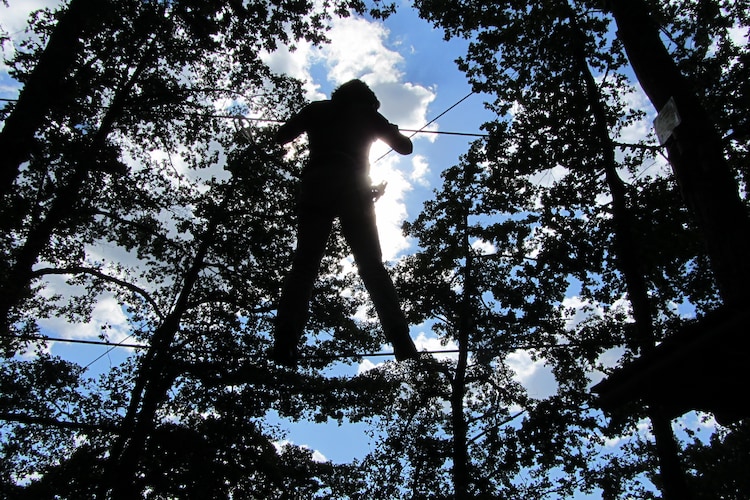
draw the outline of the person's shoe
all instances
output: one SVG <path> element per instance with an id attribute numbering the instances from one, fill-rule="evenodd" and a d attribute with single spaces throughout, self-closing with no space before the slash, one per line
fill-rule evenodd
<path id="1" fill-rule="evenodd" d="M 289 368 L 296 368 L 299 357 L 299 351 L 296 345 L 289 345 L 281 343 L 275 343 L 271 351 L 270 357 L 276 364 L 288 367 Z"/>
<path id="2" fill-rule="evenodd" d="M 393 345 L 394 349 L 394 354 L 397 361 L 415 360 L 419 359 L 420 355 L 415 346 L 411 341 L 410 343 L 403 345 Z"/>
<path id="3" fill-rule="evenodd" d="M 451 379 L 451 373 L 450 368 L 439 361 L 429 353 L 423 351 L 414 362 L 414 368 L 423 375 L 423 381 L 430 381 L 435 384 L 441 384 Z M 442 374 L 444 378 L 440 378 Z"/>

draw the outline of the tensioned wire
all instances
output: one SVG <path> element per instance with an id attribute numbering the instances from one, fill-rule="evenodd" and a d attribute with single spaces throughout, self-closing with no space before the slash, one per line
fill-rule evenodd
<path id="1" fill-rule="evenodd" d="M 128 348 L 137 349 L 145 349 L 151 347 L 147 344 L 135 343 L 125 343 L 125 339 L 118 343 L 103 341 L 80 339 L 72 339 L 42 335 L 1 335 L 0 337 L 12 339 L 34 341 L 45 341 L 78 344 Z M 590 346 L 608 348 L 620 347 L 622 344 L 594 342 L 567 342 L 559 344 L 546 344 L 542 343 L 534 344 L 520 344 L 505 346 L 509 349 L 552 349 L 586 347 Z M 393 352 L 380 352 L 362 353 L 350 352 L 336 355 L 326 356 L 316 356 L 302 357 L 299 359 L 345 359 L 355 357 L 360 358 L 390 356 L 394 354 Z M 418 351 L 419 354 L 451 354 L 460 352 L 460 349 L 443 349 L 445 350 Z M 470 349 L 469 352 L 480 352 L 486 349 Z"/>
<path id="2" fill-rule="evenodd" d="M 410 138 L 419 133 L 425 134 L 448 135 L 470 137 L 489 137 L 489 134 L 473 132 L 462 132 L 434 130 L 424 130 L 424 129 L 461 102 L 474 93 L 472 92 L 446 110 L 419 129 L 413 129 L 399 128 L 400 132 L 411 133 Z M 177 113 L 188 116 L 196 116 L 208 118 L 216 118 L 225 119 L 244 120 L 252 122 L 277 123 L 284 123 L 286 120 L 255 117 L 249 117 L 239 114 L 230 115 L 224 114 L 215 114 L 195 112 L 186 112 Z M 0 98 L 0 101 L 7 102 L 17 102 L 19 99 L 4 98 Z"/>
<path id="3" fill-rule="evenodd" d="M 139 349 L 148 348 L 148 345 L 140 344 L 130 344 L 124 343 L 130 336 L 117 343 L 79 339 L 69 339 L 38 335 L 22 336 L 3 335 L 3 337 L 16 338 L 24 340 L 34 340 L 110 346 L 108 350 L 87 364 L 83 369 L 87 368 L 117 347 Z M 488 137 L 488 134 L 431 130 L 424 129 L 458 106 L 475 93 L 473 90 L 458 100 L 418 129 L 398 129 L 402 132 L 411 132 L 410 138 L 420 133 L 475 137 Z M 270 123 L 284 123 L 285 120 L 255 117 L 247 117 L 240 114 L 231 115 L 221 114 L 208 114 L 196 112 L 185 112 L 182 114 L 212 118 L 241 120 Z M 353 357 L 365 357 L 392 356 L 393 352 L 379 352 L 377 353 L 351 353 L 328 357 L 324 359 L 345 359 Z M 580 345 L 568 343 L 567 344 L 515 346 L 512 348 L 519 349 L 566 348 L 580 347 Z M 457 353 L 459 350 L 438 350 L 436 351 L 420 351 L 420 353 L 431 354 L 444 354 Z M 373 163 L 380 161 L 394 150 L 391 149 L 377 159 Z M 0 101 L 14 102 L 18 99 L 0 98 Z M 608 348 L 617 347 L 617 345 L 602 344 L 598 346 Z M 322 359 L 322 357 L 317 357 L 313 359 Z"/>
<path id="4" fill-rule="evenodd" d="M 31 336 L 15 336 L 3 335 L 4 337 L 17 338 L 25 340 L 34 340 L 64 342 L 93 345 L 106 345 L 110 348 L 83 367 L 86 369 L 117 347 L 140 349 L 149 347 L 142 344 L 126 344 L 125 342 L 130 336 L 117 343 L 79 339 L 71 339 L 57 338 L 39 335 Z M 418 129 L 400 129 L 401 132 L 411 132 L 410 138 L 419 133 L 425 133 L 477 137 L 486 137 L 486 134 L 481 134 L 427 130 L 423 130 L 435 122 L 475 93 L 472 91 L 454 103 L 442 112 Z M 272 123 L 283 123 L 285 120 L 247 117 L 238 114 L 234 115 L 194 113 L 185 112 L 186 115 L 195 115 L 210 118 L 232 119 Z M 388 356 L 394 353 L 381 353 L 349 354 L 338 358 Z M 447 353 L 456 351 L 422 351 L 431 354 Z M 0 98 L 0 100 L 8 102 L 16 102 L 18 99 L 10 99 Z M 392 149 L 374 161 L 379 161 L 390 153 Z M 336 356 L 330 359 L 337 359 Z"/>

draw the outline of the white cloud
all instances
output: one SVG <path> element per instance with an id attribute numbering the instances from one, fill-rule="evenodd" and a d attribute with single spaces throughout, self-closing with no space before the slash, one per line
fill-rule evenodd
<path id="1" fill-rule="evenodd" d="M 43 331 L 65 339 L 98 339 L 101 334 L 105 333 L 109 342 L 116 343 L 120 342 L 127 338 L 131 330 L 125 313 L 115 297 L 110 294 L 102 294 L 98 299 L 91 313 L 90 321 L 78 323 L 68 321 L 63 317 L 46 318 L 39 320 L 39 324 Z M 56 288 L 60 287 L 52 285 Z"/>
<path id="2" fill-rule="evenodd" d="M 534 361 L 527 350 L 517 350 L 507 356 L 506 362 L 514 373 L 514 377 L 527 391 L 531 397 L 542 399 L 550 396 L 556 393 L 557 388 L 557 384 L 551 371 L 545 364 L 545 360 L 541 358 Z"/>
<path id="3" fill-rule="evenodd" d="M 579 296 L 571 296 L 563 299 L 562 305 L 565 310 L 565 315 L 566 321 L 565 328 L 569 331 L 575 330 L 580 323 L 593 317 L 598 318 L 602 318 L 606 314 L 610 316 L 615 315 L 622 315 L 630 321 L 634 321 L 632 317 L 631 304 L 624 293 L 622 296 L 613 302 L 606 312 L 601 304 L 584 300 Z"/>
<path id="4" fill-rule="evenodd" d="M 382 365 L 382 363 L 374 364 L 369 359 L 364 359 L 359 363 L 357 371 L 357 375 L 360 375 L 378 367 Z"/>
<path id="5" fill-rule="evenodd" d="M 625 347 L 614 347 L 616 348 L 607 349 L 598 356 L 597 362 L 602 368 L 609 369 L 614 368 L 619 365 L 620 360 L 622 359 L 626 352 Z M 586 387 L 590 388 L 597 384 L 606 378 L 606 374 L 598 369 L 587 373 L 587 377 L 589 381 Z"/>
<path id="6" fill-rule="evenodd" d="M 283 440 L 279 441 L 273 442 L 272 443 L 278 454 L 281 454 L 284 447 L 288 445 L 296 446 L 295 444 L 287 440 Z M 322 453 L 317 450 L 312 450 L 312 455 L 311 459 L 315 462 L 322 463 L 328 462 L 328 459 Z M 307 445 L 299 445 L 300 448 L 310 450 L 311 448 Z"/>
<path id="7" fill-rule="evenodd" d="M 634 144 L 648 136 L 649 133 L 653 132 L 653 120 L 655 116 L 652 105 L 640 86 L 636 86 L 633 91 L 619 95 L 629 108 L 646 110 L 646 115 L 641 119 L 628 124 L 620 130 L 618 136 L 614 140 L 628 144 Z"/>
<path id="8" fill-rule="evenodd" d="M 604 441 L 604 445 L 609 448 L 615 448 L 626 439 L 622 436 L 615 436 L 611 438 L 605 438 Z"/>
<path id="9" fill-rule="evenodd" d="M 420 128 L 428 121 L 426 115 L 429 104 L 436 99 L 436 90 L 411 83 L 398 81 L 390 81 L 374 84 L 368 83 L 377 96 L 381 103 L 380 112 L 392 123 L 398 124 L 400 128 L 416 130 Z M 436 134 L 418 134 L 412 139 L 435 141 Z M 437 126 L 433 124 L 425 130 L 437 130 Z"/>
<path id="10" fill-rule="evenodd" d="M 409 248 L 409 241 L 405 238 L 401 229 L 402 221 L 406 219 L 408 215 L 405 200 L 406 194 L 413 189 L 401 169 L 396 168 L 396 161 L 392 161 L 387 158 L 373 166 L 371 177 L 375 185 L 383 181 L 387 182 L 385 193 L 375 204 L 376 217 L 380 241 L 383 254 L 383 259 L 387 261 L 395 259 L 399 253 Z"/>
<path id="11" fill-rule="evenodd" d="M 448 352 L 442 353 L 438 351 L 452 351 L 458 349 L 458 345 L 454 342 L 450 341 L 444 345 L 438 337 L 432 335 L 428 336 L 425 332 L 421 331 L 413 340 L 416 347 L 419 352 L 430 352 L 435 359 L 439 361 L 448 360 L 457 360 L 458 354 L 454 352 Z M 357 376 L 370 370 L 382 367 L 387 362 L 374 363 L 367 359 L 363 359 L 358 365 Z M 393 348 L 389 345 L 385 345 L 381 347 L 383 351 L 387 351 Z"/>
<path id="12" fill-rule="evenodd" d="M 716 429 L 718 425 L 714 415 L 699 411 L 695 413 L 698 415 L 696 418 L 698 422 L 700 428 L 712 430 L 712 431 Z"/>
<path id="13" fill-rule="evenodd" d="M 439 353 L 439 351 L 458 350 L 458 345 L 453 341 L 449 341 L 445 346 L 437 336 L 429 336 L 424 332 L 420 332 L 414 341 L 416 346 L 419 351 L 425 351 L 435 353 L 433 356 L 436 360 L 440 361 L 448 359 L 457 360 L 458 356 L 458 353 Z"/>
<path id="14" fill-rule="evenodd" d="M 471 245 L 472 249 L 478 251 L 483 255 L 489 255 L 497 253 L 497 249 L 495 245 L 485 240 L 477 239 Z"/>
<path id="15" fill-rule="evenodd" d="M 389 31 L 381 24 L 368 21 L 362 18 L 352 16 L 345 18 L 338 18 L 333 21 L 329 36 L 331 43 L 323 46 L 322 53 L 329 69 L 328 77 L 330 81 L 340 84 L 354 78 L 360 78 L 374 87 L 381 83 L 398 81 L 402 76 L 402 72 L 399 67 L 403 64 L 404 59 L 399 53 L 385 47 L 384 42 L 389 37 Z"/>
<path id="16" fill-rule="evenodd" d="M 613 140 L 625 144 L 636 144 L 645 139 L 651 137 L 651 141 L 646 141 L 653 144 L 658 143 L 655 133 L 653 121 L 656 116 L 656 112 L 648 98 L 639 85 L 634 90 L 622 96 L 629 108 L 645 110 L 646 114 L 643 118 L 632 122 L 621 129 L 618 136 Z M 671 175 L 671 168 L 667 160 L 658 154 L 655 158 L 646 160 L 635 174 L 637 178 L 646 176 L 650 178 L 663 177 Z M 619 173 L 626 182 L 632 182 L 633 178 L 626 169 L 620 169 Z M 618 150 L 618 160 L 623 158 L 624 150 Z"/>
<path id="17" fill-rule="evenodd" d="M 311 74 L 311 66 L 318 56 L 316 50 L 310 43 L 302 42 L 297 45 L 296 50 L 291 51 L 286 47 L 282 47 L 270 54 L 266 53 L 261 56 L 263 60 L 274 72 L 287 75 L 298 79 L 303 82 L 303 86 L 308 99 L 313 100 L 325 99 L 325 95 L 320 90 L 320 85 L 315 83 Z"/>
<path id="18" fill-rule="evenodd" d="M 385 46 L 390 33 L 382 24 L 354 16 L 334 19 L 328 37 L 331 42 L 317 48 L 306 42 L 299 42 L 294 51 L 282 48 L 271 54 L 264 55 L 263 59 L 274 71 L 298 78 L 304 82 L 308 98 L 313 100 L 326 98 L 319 90 L 324 83 L 335 87 L 356 77 L 369 84 L 382 103 L 381 111 L 388 119 L 404 128 L 413 128 L 424 124 L 427 105 L 435 99 L 435 92 L 422 86 L 403 81 L 403 72 L 401 68 L 405 60 L 399 53 Z M 327 82 L 314 81 L 313 68 L 321 67 L 325 70 Z"/>
<path id="19" fill-rule="evenodd" d="M 540 171 L 530 176 L 530 182 L 541 187 L 551 187 L 556 183 L 561 182 L 565 176 L 567 176 L 570 170 L 560 165 L 557 166 Z"/>
<path id="20" fill-rule="evenodd" d="M 732 41 L 736 46 L 741 47 L 747 45 L 750 37 L 747 27 L 736 26 L 728 29 L 729 36 Z"/>
<path id="21" fill-rule="evenodd" d="M 600 317 L 603 316 L 603 309 L 599 306 L 595 306 L 588 302 L 583 300 L 578 296 L 565 297 L 562 302 L 562 305 L 565 310 L 566 321 L 565 325 L 565 329 L 569 331 L 575 330 L 578 325 L 593 314 Z"/>
<path id="22" fill-rule="evenodd" d="M 389 49 L 386 45 L 390 33 L 382 24 L 352 16 L 334 19 L 331 31 L 327 34 L 331 42 L 317 48 L 307 43 L 299 43 L 293 52 L 283 48 L 271 54 L 267 54 L 262 58 L 274 71 L 292 76 L 305 82 L 309 99 L 320 99 L 325 98 L 319 89 L 325 82 L 334 87 L 357 77 L 369 84 L 381 102 L 381 113 L 402 128 L 417 128 L 425 124 L 427 107 L 436 97 L 435 90 L 403 80 L 404 75 L 400 68 L 405 61 L 397 51 Z M 327 82 L 314 81 L 313 69 L 322 66 L 325 71 Z"/>
<path id="23" fill-rule="evenodd" d="M 429 182 L 427 177 L 430 172 L 429 164 L 427 158 L 422 155 L 414 155 L 411 160 L 412 166 L 412 170 L 409 176 L 410 180 L 422 186 L 429 187 Z"/>
<path id="24" fill-rule="evenodd" d="M 313 450 L 312 457 L 313 462 L 322 463 L 328 462 L 328 459 L 321 452 L 317 450 Z"/>
<path id="25" fill-rule="evenodd" d="M 0 79 L 7 76 L 8 67 L 4 63 L 5 58 L 11 59 L 14 53 L 16 48 L 23 40 L 36 35 L 32 33 L 27 33 L 26 30 L 30 14 L 33 12 L 46 7 L 55 8 L 62 3 L 58 0 L 11 0 L 7 7 L 0 3 L 0 31 L 5 31 L 10 37 L 10 41 L 0 45 L 1 51 L 4 57 L 0 58 Z M 6 94 L 15 92 L 19 89 L 17 85 L 2 85 L 0 91 Z"/>
<path id="26" fill-rule="evenodd" d="M 26 29 L 30 14 L 35 11 L 48 7 L 53 8 L 59 6 L 62 2 L 58 0 L 10 0 L 8 6 L 0 5 L 0 12 L 2 16 L 1 26 L 11 35 L 11 38 L 18 38 Z"/>

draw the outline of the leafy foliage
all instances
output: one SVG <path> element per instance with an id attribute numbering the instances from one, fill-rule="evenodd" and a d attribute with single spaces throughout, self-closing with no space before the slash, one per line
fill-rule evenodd
<path id="1" fill-rule="evenodd" d="M 363 304 L 360 279 L 342 271 L 343 243 L 335 237 L 318 282 L 302 367 L 295 373 L 266 362 L 276 297 L 294 245 L 292 199 L 304 154 L 287 154 L 271 142 L 271 128 L 256 120 L 240 135 L 228 117 L 235 113 L 277 120 L 303 104 L 300 83 L 270 72 L 261 54 L 305 40 L 322 44 L 331 17 L 365 12 L 364 2 L 106 1 L 71 0 L 66 10 L 37 12 L 29 28 L 36 34 L 8 64 L 25 91 L 2 111 L 4 141 L 15 144 L 17 161 L 4 160 L 0 272 L 3 362 L 0 366 L 0 479 L 6 497 L 281 498 L 293 494 L 307 498 L 544 498 L 597 492 L 604 498 L 655 497 L 663 484 L 653 438 L 646 432 L 648 409 L 636 406 L 605 419 L 594 407 L 588 390 L 593 380 L 636 355 L 637 301 L 622 255 L 622 215 L 634 248 L 655 342 L 683 325 L 685 306 L 698 316 L 720 304 L 708 258 L 677 186 L 647 134 L 630 139 L 644 117 L 622 44 L 613 33 L 606 2 L 547 0 L 540 2 L 416 1 L 420 14 L 453 36 L 470 38 L 467 54 L 458 63 L 497 118 L 483 127 L 489 133 L 443 174 L 443 185 L 404 231 L 419 241 L 419 250 L 401 260 L 393 272 L 411 322 L 431 328 L 444 344 L 458 347 L 456 358 L 386 365 L 349 379 L 320 375 L 333 361 L 330 352 L 349 354 L 375 349 L 382 339 L 375 326 L 352 319 Z M 725 154 L 741 186 L 747 185 L 747 47 L 732 42 L 732 30 L 747 29 L 747 2 L 648 2 L 677 65 L 689 79 L 725 141 Z M 695 497 L 741 498 L 749 488 L 742 480 L 746 442 L 743 422 L 714 433 L 709 442 L 682 436 L 680 457 Z M 266 421 L 271 413 L 295 420 L 372 423 L 374 452 L 350 464 L 318 463 L 307 449 L 283 443 L 283 432 Z M 87 325 L 103 303 L 111 305 L 110 320 L 96 334 L 101 341 L 137 343 L 126 360 L 99 374 L 49 354 L 48 325 Z M 557 385 L 553 394 L 538 394 L 518 380 L 519 358 L 547 368 Z M 395 6 L 376 1 L 369 14 L 384 18 Z M 34 125 L 31 130 L 13 124 L 20 114 Z M 65 24 L 70 12 L 81 14 L 80 23 Z M 62 46 L 69 57 L 49 63 Z"/>
<path id="2" fill-rule="evenodd" d="M 610 499 L 625 493 L 651 495 L 643 484 L 646 477 L 663 487 L 659 478 L 652 475 L 654 447 L 647 445 L 595 453 L 595 442 L 639 426 L 641 411 L 635 408 L 624 428 L 609 429 L 596 419 L 586 395 L 591 371 L 611 368 L 601 362 L 615 352 L 630 360 L 635 328 L 640 328 L 639 309 L 649 315 L 657 339 L 675 332 L 682 321 L 674 304 L 686 304 L 700 313 L 716 307 L 718 300 L 706 257 L 671 173 L 652 169 L 659 162 L 645 142 L 628 142 L 629 131 L 644 115 L 634 104 L 627 57 L 600 2 L 566 1 L 484 3 L 428 1 L 415 2 L 422 16 L 444 29 L 446 38 L 460 36 L 470 39 L 467 55 L 457 62 L 477 91 L 490 94 L 489 108 L 497 113 L 497 120 L 484 125 L 490 138 L 476 145 L 454 172 L 465 172 L 467 165 L 481 164 L 485 173 L 472 187 L 452 185 L 449 170 L 442 196 L 464 192 L 484 217 L 479 225 L 485 232 L 468 233 L 493 244 L 494 262 L 508 266 L 501 272 L 482 270 L 481 276 L 492 276 L 491 296 L 480 293 L 484 300 L 497 300 L 494 310 L 506 311 L 506 320 L 482 337 L 485 357 L 499 356 L 504 345 L 541 346 L 532 355 L 547 362 L 558 381 L 558 394 L 528 406 L 545 412 L 531 415 L 518 431 L 541 464 L 536 490 L 563 496 L 597 487 Z M 717 2 L 675 2 L 651 6 L 667 38 L 671 35 L 673 56 L 708 106 L 720 129 L 735 105 L 720 109 L 734 91 L 718 90 L 729 66 L 745 75 L 740 59 L 747 49 L 730 41 L 730 27 L 747 26 L 745 13 Z M 454 250 L 460 247 L 454 239 L 463 230 L 446 226 L 431 236 L 419 221 L 407 228 L 423 235 L 426 248 L 442 239 Z M 564 325 L 571 317 L 562 312 L 564 292 L 576 294 L 584 306 L 569 310 L 577 322 Z M 424 220 L 437 226 L 451 219 L 428 202 Z M 633 247 L 635 267 L 625 268 L 623 241 Z M 454 272 L 434 268 L 436 275 L 460 277 L 462 263 L 453 258 Z M 646 282 L 647 292 L 639 297 L 633 287 L 632 275 Z M 727 141 L 727 157 L 732 158 L 745 147 Z M 560 476 L 546 472 L 557 463 L 566 471 Z M 437 302 L 434 295 L 415 309 Z M 476 319 L 488 317 L 485 311 L 473 313 Z M 734 164 L 740 178 L 745 165 Z M 445 203 L 455 208 L 461 205 L 455 200 Z M 589 473 L 596 463 L 597 477 Z"/>
<path id="3" fill-rule="evenodd" d="M 374 377 L 340 380 L 312 375 L 333 361 L 320 353 L 356 348 L 359 326 L 349 318 L 359 304 L 339 298 L 338 290 L 351 284 L 352 277 L 338 273 L 341 243 L 324 263 L 326 279 L 319 282 L 313 335 L 324 335 L 344 324 L 350 333 L 311 349 L 304 374 L 292 375 L 265 361 L 275 302 L 293 245 L 295 180 L 303 157 L 287 155 L 270 141 L 272 130 L 257 120 L 240 136 L 229 117 L 216 114 L 217 106 L 231 105 L 232 113 L 276 119 L 303 105 L 299 83 L 269 72 L 261 53 L 303 39 L 322 44 L 330 17 L 364 9 L 361 3 L 336 2 L 314 7 L 310 3 L 164 2 L 100 2 L 80 26 L 74 61 L 58 71 L 65 84 L 58 100 L 44 110 L 25 164 L 19 165 L 3 204 L 3 319 L 9 330 L 1 339 L 7 357 L 2 364 L 3 489 L 14 496 L 112 497 L 279 497 L 291 488 L 309 497 L 346 496 L 345 467 L 316 463 L 308 450 L 289 445 L 277 451 L 273 444 L 284 437 L 279 430 L 262 423 L 270 411 L 291 418 L 362 418 L 361 411 L 341 412 L 388 386 Z M 100 340 L 144 345 L 123 363 L 100 375 L 51 357 L 40 342 L 49 323 L 87 324 L 101 303 L 113 304 L 113 316 L 100 333 Z M 68 10 L 38 12 L 31 28 L 40 34 L 11 61 L 13 76 L 22 83 L 32 80 L 56 41 L 55 34 L 67 14 L 87 3 L 74 0 Z M 17 104 L 5 109 L 6 124 L 29 95 L 22 94 Z"/>

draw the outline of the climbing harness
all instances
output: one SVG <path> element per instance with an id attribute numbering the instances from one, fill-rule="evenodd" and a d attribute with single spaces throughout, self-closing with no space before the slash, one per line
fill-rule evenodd
<path id="1" fill-rule="evenodd" d="M 380 183 L 381 184 L 371 186 L 371 190 L 373 198 L 373 201 L 377 201 L 385 192 L 385 189 L 387 185 L 387 184 L 386 180 Z"/>
<path id="2" fill-rule="evenodd" d="M 250 126 L 250 121 L 244 116 L 240 114 L 237 114 L 232 117 L 236 133 L 247 141 L 251 143 L 253 139 L 252 134 L 252 130 Z"/>

